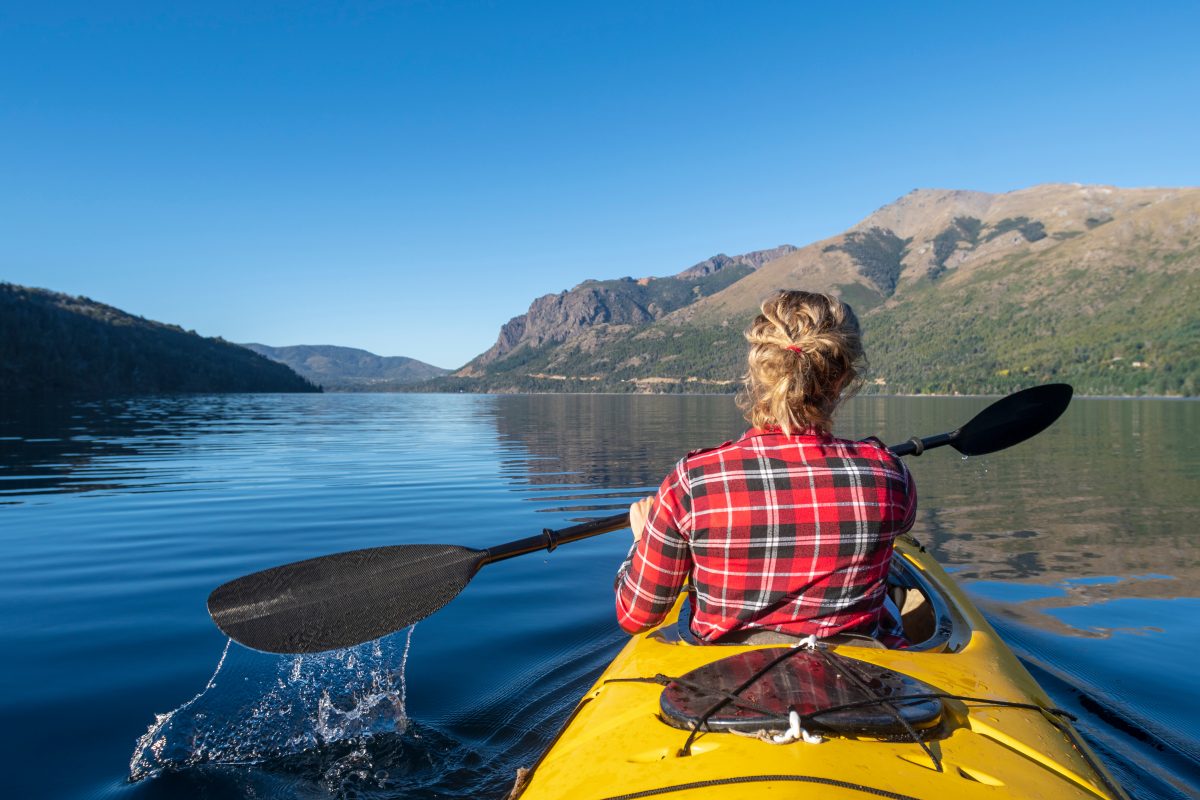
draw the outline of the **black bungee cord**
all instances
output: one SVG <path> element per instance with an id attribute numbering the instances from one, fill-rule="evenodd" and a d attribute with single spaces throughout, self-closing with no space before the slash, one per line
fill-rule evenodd
<path id="1" fill-rule="evenodd" d="M 672 682 L 689 689 L 720 695 L 721 699 L 707 710 L 690 726 L 688 738 L 678 752 L 678 756 L 688 756 L 692 745 L 701 731 L 710 732 L 705 727 L 709 719 L 719 711 L 729 705 L 769 715 L 772 711 L 745 699 L 741 694 L 779 664 L 803 648 L 793 647 L 766 664 L 734 690 L 726 690 L 659 673 L 652 677 L 614 678 L 605 680 L 603 684 L 616 683 L 650 683 L 664 686 Z M 830 706 L 803 714 L 797 713 L 803 723 L 839 711 L 883 705 L 888 706 L 896 713 L 893 703 L 931 699 L 942 699 L 995 707 L 1014 708 L 1037 711 L 1050 717 L 1074 721 L 1078 718 L 1066 710 L 1035 704 L 943 692 L 921 692 L 897 695 L 886 698 L 878 697 Z M 928 748 L 919 734 L 901 716 L 900 720 L 912 738 L 928 752 Z M 931 756 L 931 760 L 937 765 L 939 760 Z M 851 680 L 858 680 L 859 676 L 851 675 Z"/>
<path id="2" fill-rule="evenodd" d="M 904 728 L 914 742 L 920 746 L 933 762 L 936 772 L 940 773 L 944 771 L 941 759 L 903 716 L 892 702 L 893 698 L 887 698 L 875 696 L 871 688 L 859 675 L 854 672 L 851 659 L 841 658 L 841 665 L 833 656 L 823 649 L 813 649 L 831 669 L 840 669 L 849 678 L 852 683 L 869 697 L 891 713 Z"/>

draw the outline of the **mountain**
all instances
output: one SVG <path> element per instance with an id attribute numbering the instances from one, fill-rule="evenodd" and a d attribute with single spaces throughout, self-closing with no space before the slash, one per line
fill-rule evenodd
<path id="1" fill-rule="evenodd" d="M 512 319 L 502 327 L 496 343 L 458 372 L 458 376 L 481 376 L 486 374 L 488 365 L 506 359 L 519 350 L 533 350 L 566 341 L 599 325 L 642 325 L 660 319 L 670 313 L 727 287 L 773 259 L 796 250 L 792 245 L 783 245 L 775 248 L 731 257 L 719 254 L 668 277 L 622 278 L 615 280 L 588 280 L 568 291 L 542 296 L 533 302 L 526 313 Z"/>
<path id="2" fill-rule="evenodd" d="M 321 390 L 286 367 L 219 338 L 205 338 L 176 326 L 147 320 L 86 298 L 0 282 L 0 394 L 25 394 L 48 393 L 89 396 L 118 394 L 252 392 L 316 392 Z"/>
<path id="3" fill-rule="evenodd" d="M 1146 394 L 1195 395 L 1200 392 L 1200 199 L 1200 189 L 1130 189 L 1050 183 L 1004 194 L 951 190 L 919 189 L 880 209 L 839 235 L 780 253 L 754 268 L 726 273 L 735 279 L 653 318 L 606 318 L 600 304 L 578 295 L 574 327 L 546 337 L 509 337 L 452 377 L 435 380 L 428 388 L 495 391 L 731 391 L 743 367 L 745 344 L 741 334 L 763 298 L 779 287 L 832 292 L 852 304 L 861 317 L 870 367 L 866 390 L 891 393 L 997 393 L 1043 381 L 1068 380 L 1083 394 Z M 604 282 L 587 282 L 571 292 Z"/>
<path id="4" fill-rule="evenodd" d="M 447 370 L 407 357 L 382 357 L 361 349 L 323 345 L 303 345 L 280 347 L 251 343 L 243 346 L 271 360 L 285 364 L 301 376 L 328 389 L 381 391 L 400 385 L 423 381 L 447 374 Z"/>

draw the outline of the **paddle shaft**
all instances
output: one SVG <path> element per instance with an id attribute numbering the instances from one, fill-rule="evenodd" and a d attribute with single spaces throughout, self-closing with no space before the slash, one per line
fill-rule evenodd
<path id="1" fill-rule="evenodd" d="M 953 443 L 959 435 L 961 429 L 952 432 L 939 434 L 928 437 L 915 437 L 903 443 L 887 447 L 889 451 L 898 456 L 914 455 L 918 456 L 927 450 Z"/>
<path id="2" fill-rule="evenodd" d="M 629 523 L 629 513 L 621 513 L 615 515 L 557 530 L 545 529 L 538 535 L 517 540 L 486 549 L 480 562 L 480 566 L 541 550 L 552 551 L 560 545 L 607 533 L 627 527 Z"/>

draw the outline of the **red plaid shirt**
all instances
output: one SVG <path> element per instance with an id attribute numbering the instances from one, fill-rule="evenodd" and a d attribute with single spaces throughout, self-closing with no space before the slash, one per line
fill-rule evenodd
<path id="1" fill-rule="evenodd" d="M 694 604 L 693 633 L 711 642 L 734 630 L 761 629 L 823 637 L 846 631 L 877 633 L 894 537 L 912 527 L 916 508 L 916 490 L 908 469 L 876 439 L 854 442 L 812 433 L 788 436 L 777 430 L 751 430 L 737 441 L 687 455 L 663 482 L 651 508 L 643 535 L 618 573 L 616 602 L 619 625 L 632 634 L 661 622 L 689 577 Z"/>

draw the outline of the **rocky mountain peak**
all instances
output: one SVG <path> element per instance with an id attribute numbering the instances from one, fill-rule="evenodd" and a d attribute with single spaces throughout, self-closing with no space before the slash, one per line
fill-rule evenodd
<path id="1" fill-rule="evenodd" d="M 785 244 L 773 248 L 751 252 L 733 257 L 720 253 L 679 273 L 674 277 L 683 278 L 693 278 L 708 275 L 730 266 L 741 264 L 756 270 L 765 264 L 799 249 L 793 245 Z"/>
<path id="2" fill-rule="evenodd" d="M 471 376 L 487 365 L 505 358 L 521 347 L 536 348 L 565 341 L 592 327 L 603 324 L 644 325 L 724 288 L 769 262 L 796 250 L 793 245 L 781 245 L 774 248 L 733 256 L 718 254 L 669 277 L 623 278 L 612 280 L 587 280 L 568 291 L 542 296 L 533 301 L 526 313 L 513 318 L 503 325 L 495 344 L 460 371 L 460 375 Z"/>

